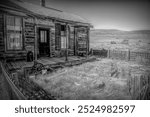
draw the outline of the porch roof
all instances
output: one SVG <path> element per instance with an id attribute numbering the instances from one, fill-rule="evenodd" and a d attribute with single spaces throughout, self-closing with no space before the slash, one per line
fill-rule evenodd
<path id="1" fill-rule="evenodd" d="M 61 20 L 68 22 L 70 21 L 71 22 L 79 23 L 83 23 L 84 25 L 91 26 L 91 23 L 85 19 L 77 15 L 61 11 L 62 10 L 58 10 L 53 8 L 45 7 L 43 7 L 39 5 L 31 4 L 33 3 L 24 2 L 20 0 L 9 0 L 10 3 L 6 3 L 8 7 L 9 6 L 10 6 L 17 9 L 22 10 L 22 11 L 27 13 L 31 13 L 36 16 L 38 17 L 47 18 L 52 18 L 58 20 L 62 21 Z"/>

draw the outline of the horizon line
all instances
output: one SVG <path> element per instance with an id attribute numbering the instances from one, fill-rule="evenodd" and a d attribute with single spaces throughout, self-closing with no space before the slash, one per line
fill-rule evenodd
<path id="1" fill-rule="evenodd" d="M 106 29 L 104 28 L 94 28 L 90 30 L 112 30 L 125 31 L 150 31 L 150 29 L 139 29 L 127 30 L 120 29 L 110 28 L 111 29 L 107 28 Z"/>

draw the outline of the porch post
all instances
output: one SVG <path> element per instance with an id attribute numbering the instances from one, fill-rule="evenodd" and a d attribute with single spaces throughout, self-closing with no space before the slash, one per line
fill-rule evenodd
<path id="1" fill-rule="evenodd" d="M 36 21 L 36 17 L 34 17 L 34 31 L 35 35 L 34 44 L 34 50 L 35 62 L 37 59 L 37 49 L 38 51 L 37 46 L 37 37 L 38 39 L 37 34 L 37 28 Z"/>
<path id="2" fill-rule="evenodd" d="M 37 59 L 37 28 L 35 24 L 35 44 L 34 49 L 35 53 L 34 51 L 35 58 L 35 62 Z"/>
<path id="3" fill-rule="evenodd" d="M 68 32 L 68 22 L 66 25 L 66 61 L 68 61 L 68 35 L 69 37 Z"/>
<path id="4" fill-rule="evenodd" d="M 86 42 L 87 46 L 86 49 L 87 47 L 86 57 L 88 57 L 89 53 L 89 40 L 90 36 L 89 38 L 90 34 L 89 32 L 90 30 L 88 26 L 87 28 L 87 38 Z"/>

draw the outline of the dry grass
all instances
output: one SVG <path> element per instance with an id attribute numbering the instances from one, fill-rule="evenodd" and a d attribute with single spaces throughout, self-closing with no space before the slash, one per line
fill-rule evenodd
<path id="1" fill-rule="evenodd" d="M 115 32 L 110 33 L 109 31 L 104 32 L 98 31 L 97 33 L 93 31 L 91 31 L 90 38 L 90 47 L 92 48 L 96 48 L 96 49 L 100 48 L 109 49 L 121 49 L 126 50 L 124 49 L 129 49 L 133 51 L 150 51 L 150 33 L 143 34 L 139 32 L 135 33 L 128 32 L 124 33 L 120 32 L 119 33 Z M 112 42 L 115 42 L 115 44 L 110 43 Z"/>
<path id="2" fill-rule="evenodd" d="M 71 68 L 65 68 L 58 71 L 56 73 L 44 75 L 45 76 L 39 75 L 36 80 L 35 78 L 34 81 L 42 87 L 48 92 L 57 97 L 57 99 L 79 99 L 77 100 L 84 99 L 84 100 L 91 99 L 131 99 L 131 96 L 129 92 L 128 80 L 129 78 L 129 69 L 131 65 L 135 65 L 132 63 L 133 64 L 123 61 L 118 61 L 107 59 L 103 59 L 101 60 L 89 63 L 86 63 L 79 66 L 75 66 Z M 116 71 L 113 69 L 117 69 L 115 75 L 111 76 L 112 71 Z"/>

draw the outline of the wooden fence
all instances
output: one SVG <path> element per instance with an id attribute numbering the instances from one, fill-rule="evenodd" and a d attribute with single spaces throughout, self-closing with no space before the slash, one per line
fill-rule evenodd
<path id="1" fill-rule="evenodd" d="M 101 57 L 107 57 L 108 50 L 102 49 L 100 50 L 96 49 L 98 50 L 95 49 L 90 51 L 93 51 L 91 53 L 94 55 Z"/>
<path id="2" fill-rule="evenodd" d="M 132 99 L 137 99 L 135 100 L 139 99 L 138 100 L 150 99 L 150 89 L 149 91 L 150 85 L 150 74 L 143 74 L 139 75 L 141 74 L 137 74 L 133 76 L 131 76 L 131 78 L 129 80 L 129 91 L 132 97 Z"/>
<path id="3" fill-rule="evenodd" d="M 146 99 L 150 99 L 150 73 L 135 73 L 135 74 L 133 73 L 130 77 L 128 85 L 129 85 L 129 91 L 132 97 L 132 99 L 139 99 L 141 100 Z M 129 51 L 112 50 L 106 50 L 108 51 L 100 50 L 93 50 L 93 55 L 101 57 L 101 56 L 113 59 L 124 60 L 129 61 L 133 61 L 144 64 L 149 65 L 150 63 L 150 53 L 146 52 L 141 52 L 133 51 L 127 50 Z M 104 55 L 106 56 L 103 56 Z"/>
<path id="4" fill-rule="evenodd" d="M 129 61 L 136 61 L 142 63 L 150 63 L 150 53 L 146 52 L 142 52 L 132 51 L 128 50 L 128 51 L 112 50 L 108 50 L 108 55 L 107 53 L 108 57 L 108 58 L 117 59 Z"/>
<path id="5" fill-rule="evenodd" d="M 101 57 L 107 57 L 113 59 L 123 60 L 130 61 L 136 61 L 142 63 L 150 64 L 150 53 L 148 52 L 142 52 L 134 51 L 126 50 L 128 51 L 113 50 L 109 50 L 101 49 L 103 50 L 94 49 L 92 53 L 93 55 Z"/>
<path id="6" fill-rule="evenodd" d="M 124 51 L 112 50 L 108 50 L 108 52 L 107 57 L 110 58 L 114 59 L 127 60 L 129 59 L 129 55 L 128 51 Z"/>

